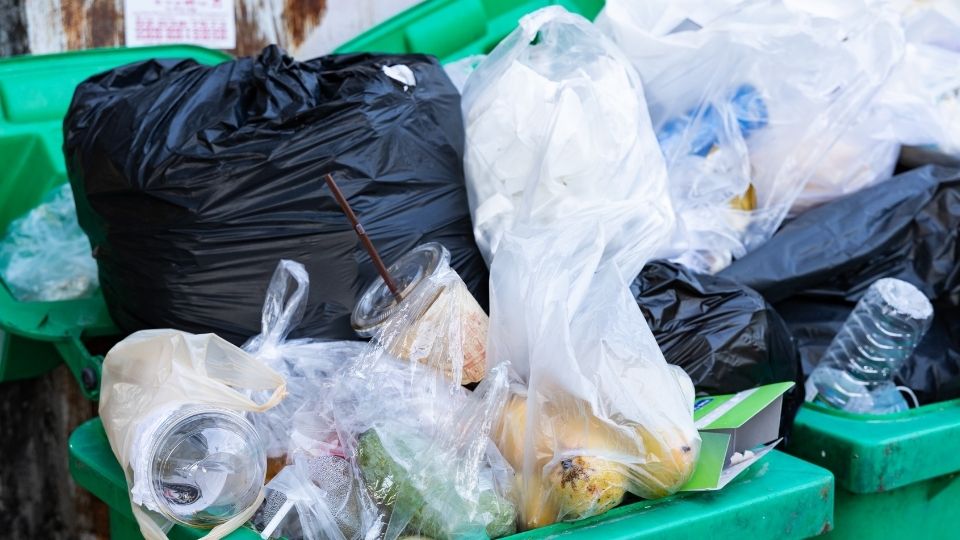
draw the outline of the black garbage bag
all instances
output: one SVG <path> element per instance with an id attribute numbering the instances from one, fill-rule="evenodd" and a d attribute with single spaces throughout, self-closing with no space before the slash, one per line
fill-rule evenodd
<path id="1" fill-rule="evenodd" d="M 733 393 L 773 382 L 795 381 L 797 385 L 785 395 L 782 411 L 781 432 L 784 437 L 789 434 L 795 416 L 803 402 L 802 375 L 798 351 L 783 320 L 758 292 L 726 278 L 696 273 L 679 265 L 664 261 L 655 261 L 646 265 L 632 285 L 632 291 L 667 361 L 683 368 L 690 376 L 698 392 L 713 395 Z"/>
<path id="2" fill-rule="evenodd" d="M 787 224 L 766 243 L 728 267 L 719 275 L 745 283 L 761 292 L 780 312 L 797 340 L 805 372 L 809 374 L 859 298 L 875 280 L 885 277 L 899 278 L 917 286 L 934 304 L 933 324 L 914 355 L 897 375 L 897 383 L 913 389 L 922 404 L 960 397 L 960 169 L 927 166 L 895 176 L 891 180 L 813 209 Z"/>
<path id="3" fill-rule="evenodd" d="M 450 251 L 453 265 L 483 307 L 487 302 L 487 270 L 474 242 L 462 170 L 464 138 L 459 95 L 435 58 L 423 55 L 333 55 L 298 63 L 272 45 L 255 58 L 243 58 L 210 67 L 187 60 L 152 60 L 124 66 L 93 77 L 78 86 L 64 123 L 64 151 L 81 224 L 93 243 L 104 295 L 115 322 L 125 331 L 166 326 L 193 332 L 214 332 L 238 344 L 259 333 L 264 292 L 279 258 L 303 262 L 312 277 L 307 313 L 294 335 L 336 339 L 355 337 L 348 320 L 358 294 L 374 277 L 375 269 L 322 178 L 332 172 L 387 264 L 422 242 L 439 241 Z M 388 75 L 383 67 L 399 67 L 397 79 Z"/>

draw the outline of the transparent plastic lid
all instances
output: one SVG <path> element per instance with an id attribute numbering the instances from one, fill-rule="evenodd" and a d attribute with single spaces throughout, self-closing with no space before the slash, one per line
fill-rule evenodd
<path id="1" fill-rule="evenodd" d="M 187 407 L 170 416 L 158 430 L 151 448 L 150 484 L 161 512 L 171 520 L 194 527 L 212 527 L 228 520 L 254 504 L 265 481 L 266 465 L 266 454 L 256 430 L 242 415 L 229 410 L 204 407 Z"/>
<path id="2" fill-rule="evenodd" d="M 396 282 L 402 297 L 406 297 L 426 278 L 434 274 L 440 269 L 449 266 L 450 253 L 439 243 L 431 242 L 416 247 L 389 266 L 388 271 Z M 362 295 L 352 314 L 351 320 L 352 326 L 357 333 L 365 337 L 373 337 L 379 327 L 395 313 L 399 304 L 381 277 L 377 278 Z"/>

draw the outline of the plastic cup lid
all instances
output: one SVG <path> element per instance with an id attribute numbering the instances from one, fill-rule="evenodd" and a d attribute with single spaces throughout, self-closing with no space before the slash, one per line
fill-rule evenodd
<path id="1" fill-rule="evenodd" d="M 266 454 L 256 430 L 241 414 L 225 409 L 198 406 L 181 409 L 167 419 L 158 430 L 151 446 L 151 464 L 149 481 L 162 514 L 170 520 L 194 527 L 211 527 L 228 520 L 254 504 L 265 481 L 266 469 Z"/>
<path id="2" fill-rule="evenodd" d="M 388 271 L 396 282 L 402 297 L 406 297 L 428 277 L 434 275 L 438 270 L 449 266 L 450 255 L 446 248 L 434 241 L 416 247 L 389 266 Z M 366 337 L 372 337 L 376 329 L 395 313 L 399 304 L 382 278 L 378 276 L 362 295 L 356 305 L 351 318 L 352 327 L 359 334 Z"/>

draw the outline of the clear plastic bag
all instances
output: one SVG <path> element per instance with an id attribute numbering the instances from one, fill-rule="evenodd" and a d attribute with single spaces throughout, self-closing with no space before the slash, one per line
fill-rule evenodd
<path id="1" fill-rule="evenodd" d="M 915 2 L 900 0 L 877 0 L 871 3 L 877 9 L 890 10 L 902 24 L 906 39 L 904 54 L 855 126 L 845 132 L 825 156 L 791 209 L 791 214 L 798 214 L 810 208 L 891 178 L 901 145 L 932 147 L 941 152 L 960 156 L 960 90 L 960 32 L 960 6 L 950 1 Z"/>
<path id="2" fill-rule="evenodd" d="M 906 37 L 905 53 L 871 107 L 873 121 L 888 138 L 905 145 L 936 147 L 940 152 L 960 156 L 960 70 L 955 66 L 960 65 L 960 6 L 951 0 L 934 0 L 926 2 L 917 2 L 902 0 L 875 0 L 874 4 L 881 8 L 893 9 L 901 21 Z"/>
<path id="3" fill-rule="evenodd" d="M 247 521 L 260 504 L 266 466 L 265 454 L 255 430 L 241 415 L 245 412 L 263 412 L 278 404 L 285 394 L 285 382 L 282 376 L 242 350 L 213 334 L 198 335 L 172 330 L 150 330 L 133 333 L 111 349 L 104 359 L 99 410 L 110 446 L 122 467 L 131 493 L 133 513 L 145 537 L 150 540 L 166 539 L 164 530 L 187 515 L 203 512 L 203 524 L 213 528 L 206 538 L 220 538 Z M 250 393 L 268 395 L 262 402 L 249 398 Z"/>
<path id="4" fill-rule="evenodd" d="M 358 341 L 319 341 L 306 338 L 289 340 L 287 336 L 301 321 L 306 309 L 309 289 L 309 277 L 304 266 L 294 261 L 280 260 L 267 289 L 262 316 L 262 333 L 245 343 L 242 348 L 282 375 L 287 383 L 287 395 L 283 401 L 269 411 L 251 416 L 251 420 L 264 440 L 270 465 L 269 477 L 288 461 L 287 454 L 291 444 L 294 417 L 298 410 L 310 401 L 321 385 L 337 371 L 350 365 L 365 349 L 367 343 Z"/>
<path id="5" fill-rule="evenodd" d="M 418 345 L 409 347 L 411 331 L 420 334 L 424 316 L 437 301 L 437 292 L 459 279 L 452 270 L 431 274 L 424 283 L 408 290 L 394 313 L 382 323 L 376 338 L 354 366 L 331 384 L 331 410 L 344 454 L 354 458 L 366 486 L 387 517 L 384 535 L 387 540 L 418 534 L 438 540 L 457 538 L 496 538 L 515 531 L 516 511 L 508 491 L 512 488 L 512 472 L 491 441 L 490 432 L 507 398 L 507 367 L 494 365 L 473 393 L 463 388 L 464 358 L 457 339 L 448 340 L 449 334 L 428 332 L 426 340 L 413 340 Z M 445 327 L 460 319 L 456 302 L 435 313 L 430 323 Z M 404 351 L 403 359 L 393 355 L 395 351 Z M 321 435 L 314 438 L 323 440 L 330 435 Z"/>
<path id="6" fill-rule="evenodd" d="M 670 240 L 674 223 L 664 163 L 649 119 L 639 78 L 622 54 L 586 20 L 555 6 L 529 14 L 469 77 L 463 96 L 467 127 L 467 178 L 478 237 L 495 251 L 491 268 L 491 311 L 488 362 L 510 362 L 519 378 L 493 434 L 504 457 L 516 470 L 521 528 L 531 528 L 603 513 L 619 503 L 626 492 L 653 499 L 677 491 L 692 474 L 699 452 L 699 437 L 693 423 L 693 386 L 688 376 L 665 361 L 628 287 L 647 260 Z M 488 200 L 509 202 L 506 218 L 484 222 L 483 209 Z M 515 153 L 523 154 L 518 168 Z"/>
<path id="7" fill-rule="evenodd" d="M 327 454 L 316 456 L 298 456 L 273 479 L 266 485 L 264 503 L 253 517 L 253 525 L 261 534 L 263 538 L 284 538 L 288 540 L 363 540 L 369 538 L 377 538 L 381 527 L 379 511 L 370 499 L 353 463 L 343 456 Z"/>
<path id="8" fill-rule="evenodd" d="M 268 456 L 268 480 L 264 501 L 253 518 L 254 525 L 264 538 L 280 538 L 314 540 L 361 540 L 375 536 L 382 527 L 379 511 L 366 492 L 354 462 L 343 450 L 330 409 L 329 397 L 337 374 L 351 367 L 369 346 L 365 342 L 353 341 L 322 342 L 306 338 L 290 340 L 286 338 L 301 320 L 307 304 L 309 277 L 303 264 L 281 259 L 267 289 L 262 317 L 262 333 L 247 342 L 243 348 L 285 377 L 288 391 L 286 398 L 274 408 L 250 417 L 265 442 Z"/>
<path id="9" fill-rule="evenodd" d="M 404 534 L 423 534 L 435 539 L 502 536 L 515 530 L 515 507 L 504 494 L 511 485 L 510 472 L 489 438 L 490 429 L 506 398 L 506 371 L 501 366 L 471 394 L 460 384 L 481 379 L 485 365 L 486 317 L 449 263 L 449 253 L 438 244 L 426 244 L 391 268 L 403 286 L 404 300 L 383 313 L 371 311 L 366 330 L 375 339 L 369 343 L 284 340 L 302 311 L 309 277 L 300 264 L 282 260 L 269 287 L 263 311 L 263 333 L 245 346 L 251 353 L 287 376 L 290 395 L 279 407 L 253 417 L 269 442 L 272 456 L 287 464 L 267 487 L 266 500 L 253 522 L 263 535 L 311 539 L 340 538 L 355 540 L 373 537 L 395 539 Z M 373 307 L 383 306 L 382 279 L 367 292 Z M 408 269 L 421 279 L 406 279 L 399 270 Z M 363 312 L 364 300 L 356 308 Z"/>
<path id="10" fill-rule="evenodd" d="M 772 235 L 834 144 L 856 122 L 903 53 L 903 32 L 890 13 L 855 2 L 823 6 L 772 0 L 754 1 L 704 14 L 708 1 L 679 7 L 665 0 L 639 3 L 623 0 L 610 0 L 598 18 L 597 25 L 623 49 L 641 74 L 655 129 L 662 144 L 670 175 L 670 192 L 682 226 L 675 243 L 687 249 L 677 260 L 701 272 L 716 272 Z M 676 11 L 686 7 L 694 14 L 683 18 Z M 857 171 L 855 164 L 841 164 L 840 169 Z M 849 154 L 837 153 L 833 163 Z"/>
<path id="11" fill-rule="evenodd" d="M 99 287 L 96 261 L 92 258 L 90 243 L 78 223 L 73 195 L 69 184 L 64 184 L 48 193 L 43 204 L 11 223 L 0 245 L 0 276 L 15 298 L 20 301 L 55 301 L 91 296 Z"/>

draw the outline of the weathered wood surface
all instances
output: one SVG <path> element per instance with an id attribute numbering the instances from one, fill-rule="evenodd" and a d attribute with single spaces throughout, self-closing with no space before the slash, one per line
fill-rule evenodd
<path id="1" fill-rule="evenodd" d="M 68 436 L 79 424 L 96 415 L 96 404 L 84 399 L 75 380 L 66 367 L 62 366 L 40 378 L 0 384 L 0 532 L 0 537 L 14 539 L 89 539 L 109 537 L 107 507 L 72 482 L 68 467 Z"/>
<path id="2" fill-rule="evenodd" d="M 99 47 L 119 46 L 124 44 L 123 26 L 124 0 L 26 0 L 26 30 L 30 52 L 34 54 Z M 269 43 L 276 43 L 286 48 L 295 48 L 320 21 L 325 9 L 325 0 L 235 0 L 237 32 L 237 47 L 229 52 L 238 55 L 255 54 Z"/>
<path id="3" fill-rule="evenodd" d="M 237 30 L 237 47 L 229 52 L 238 55 L 254 55 L 268 44 L 276 43 L 302 60 L 329 52 L 342 42 L 371 26 L 414 4 L 418 0 L 234 0 Z M 37 54 L 98 47 L 124 45 L 123 24 L 124 0 L 0 0 L 0 21 L 4 21 L 2 12 L 21 10 L 23 19 L 19 27 L 11 26 L 17 35 L 26 37 L 26 52 Z M 3 30 L 0 30 L 0 44 L 3 40 Z"/>

